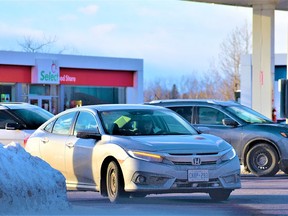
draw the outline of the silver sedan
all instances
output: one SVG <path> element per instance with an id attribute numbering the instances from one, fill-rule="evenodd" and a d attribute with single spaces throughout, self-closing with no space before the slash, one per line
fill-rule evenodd
<path id="1" fill-rule="evenodd" d="M 33 155 L 39 157 L 47 162 L 53 167 L 62 172 L 65 177 L 68 190 L 98 191 L 104 196 L 108 196 L 111 202 L 118 202 L 131 197 L 143 197 L 148 194 L 171 193 L 190 193 L 199 192 L 208 193 L 213 200 L 220 201 L 227 200 L 233 190 L 241 187 L 240 176 L 240 167 L 239 160 L 232 146 L 220 138 L 212 135 L 198 133 L 195 129 L 180 116 L 174 112 L 165 108 L 147 105 L 121 105 L 102 105 L 84 106 L 67 110 L 57 115 L 45 123 L 31 135 L 26 144 L 25 149 Z"/>

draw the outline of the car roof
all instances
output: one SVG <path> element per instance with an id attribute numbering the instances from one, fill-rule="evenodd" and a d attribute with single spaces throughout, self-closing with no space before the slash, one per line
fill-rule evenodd
<path id="1" fill-rule="evenodd" d="M 12 109 L 27 108 L 37 107 L 37 106 L 24 102 L 0 102 L 0 109 Z"/>
<path id="2" fill-rule="evenodd" d="M 152 110 L 167 109 L 163 107 L 159 107 L 151 105 L 135 104 L 103 104 L 101 105 L 87 105 L 70 109 L 70 110 L 75 109 L 83 110 L 84 109 L 92 109 L 100 111 L 110 110 L 114 110 L 133 109 L 142 109 L 149 110 L 154 109 Z"/>
<path id="3" fill-rule="evenodd" d="M 235 101 L 224 101 L 212 99 L 167 99 L 163 100 L 154 100 L 145 104 L 156 105 L 178 105 L 199 104 L 197 105 L 204 104 L 210 104 L 224 106 L 238 105 L 240 104 Z"/>

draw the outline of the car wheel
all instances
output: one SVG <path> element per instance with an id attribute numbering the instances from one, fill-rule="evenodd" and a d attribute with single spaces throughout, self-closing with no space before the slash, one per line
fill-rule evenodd
<path id="1" fill-rule="evenodd" d="M 107 194 L 110 201 L 110 202 L 114 203 L 119 202 L 125 197 L 124 186 L 124 182 L 121 171 L 117 164 L 113 161 L 111 161 L 108 166 L 107 171 L 106 178 Z"/>
<path id="2" fill-rule="evenodd" d="M 210 198 L 213 200 L 218 202 L 219 201 L 226 201 L 229 197 L 232 191 L 233 190 L 225 189 L 214 189 L 216 190 L 211 190 L 209 193 Z"/>
<path id="3" fill-rule="evenodd" d="M 248 168 L 253 174 L 260 177 L 269 176 L 274 176 L 279 170 L 279 166 L 278 162 L 279 160 L 278 155 L 275 149 L 271 146 L 267 144 L 259 144 L 257 145 L 256 145 L 250 149 L 247 155 L 247 159 L 246 160 Z"/>

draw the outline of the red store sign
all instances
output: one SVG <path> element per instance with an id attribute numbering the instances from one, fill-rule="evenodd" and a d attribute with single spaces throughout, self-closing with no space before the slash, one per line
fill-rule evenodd
<path id="1" fill-rule="evenodd" d="M 63 68 L 59 68 L 60 74 L 60 84 L 67 85 L 72 85 L 95 86 L 132 87 L 134 86 L 134 71 L 109 70 L 91 69 L 83 69 Z M 0 65 L 0 82 L 11 82 L 16 83 L 14 82 L 25 83 L 31 83 L 32 76 L 31 70 L 31 66 L 26 66 L 4 65 Z"/>
<path id="2" fill-rule="evenodd" d="M 65 68 L 61 68 L 60 71 L 60 84 L 69 85 L 74 85 L 97 86 L 104 86 L 127 87 L 133 87 L 133 82 L 134 72 L 132 71 L 118 71 L 110 70 L 88 69 L 77 69 Z"/>

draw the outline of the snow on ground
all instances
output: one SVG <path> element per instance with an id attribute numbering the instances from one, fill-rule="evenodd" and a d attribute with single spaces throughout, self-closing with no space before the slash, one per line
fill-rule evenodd
<path id="1" fill-rule="evenodd" d="M 52 168 L 49 164 L 38 158 L 30 155 L 20 144 L 13 142 L 7 145 L 0 144 L 0 215 L 14 214 L 18 215 L 29 214 L 42 214 L 61 213 L 69 208 L 69 203 L 67 199 L 65 180 L 64 176 L 58 171 Z"/>

